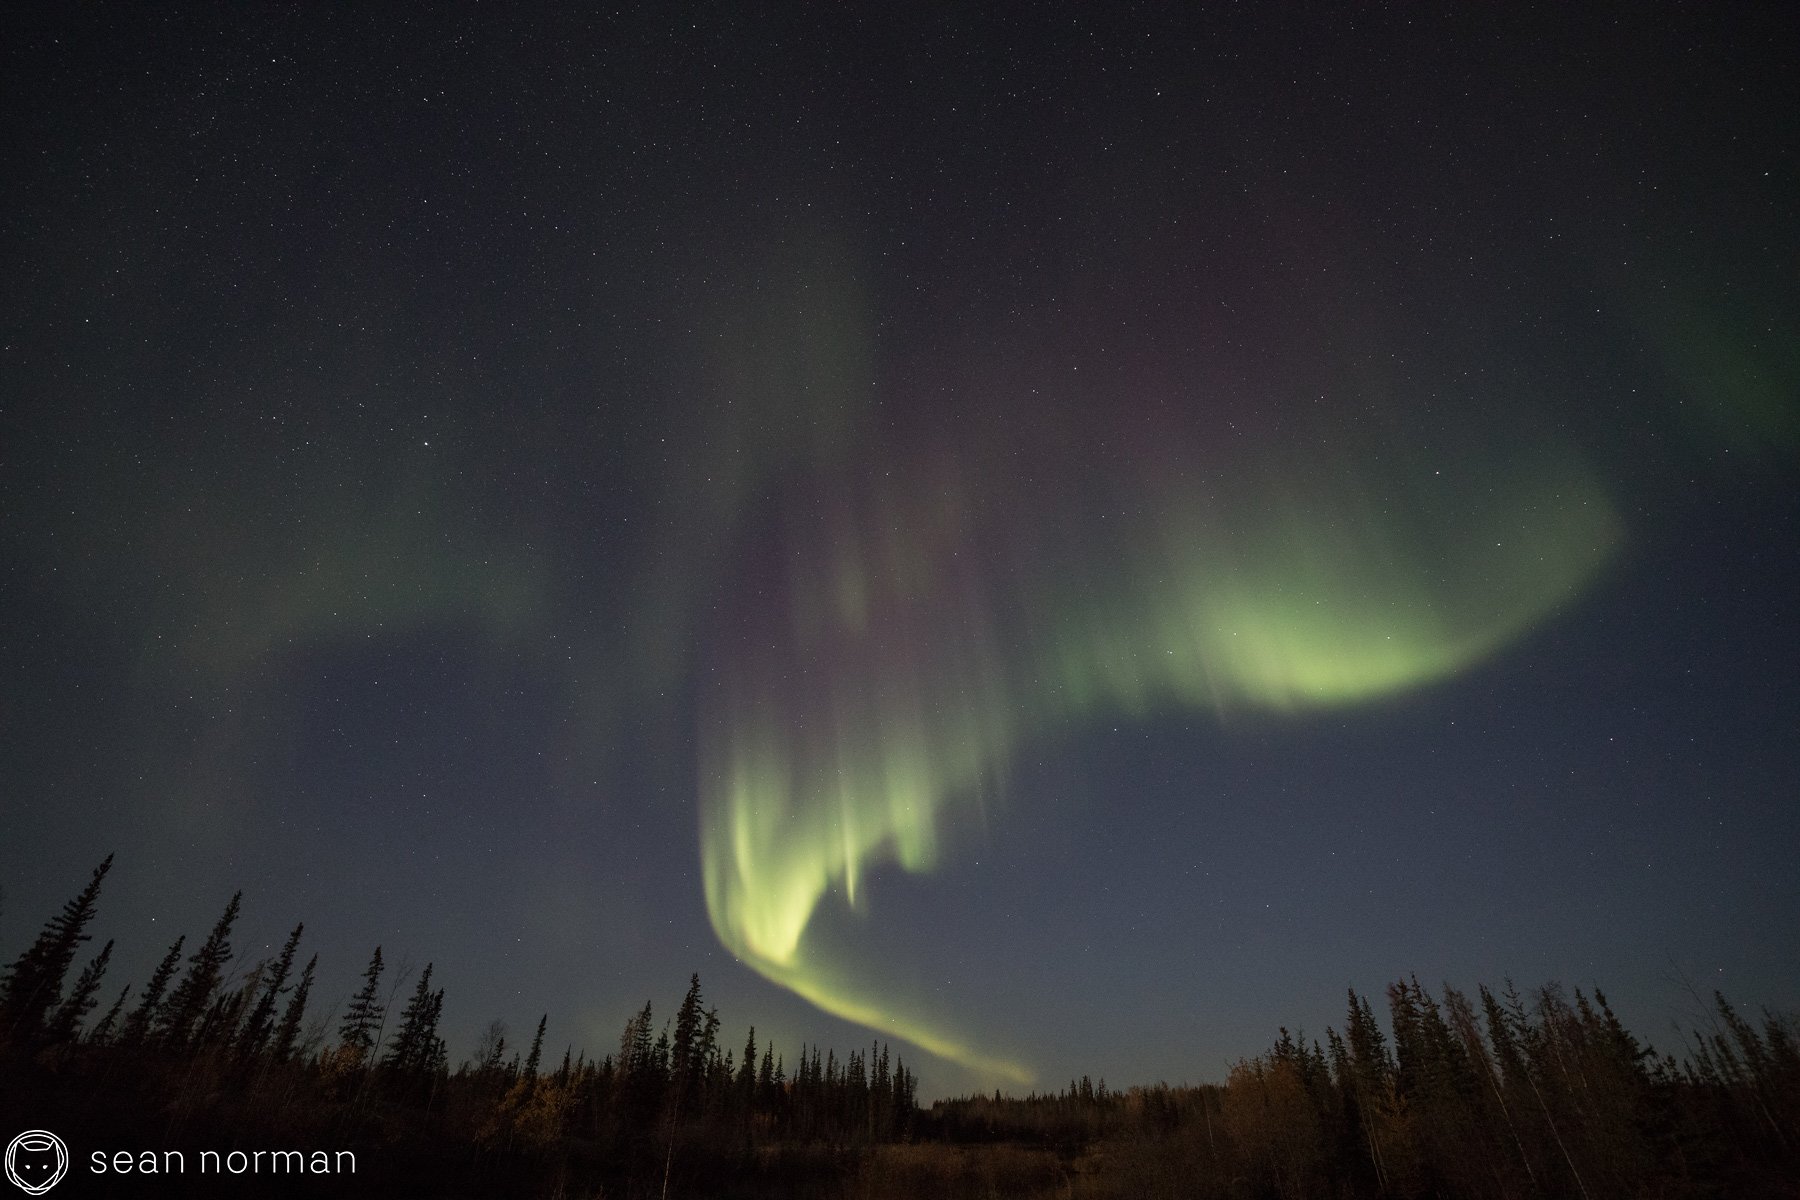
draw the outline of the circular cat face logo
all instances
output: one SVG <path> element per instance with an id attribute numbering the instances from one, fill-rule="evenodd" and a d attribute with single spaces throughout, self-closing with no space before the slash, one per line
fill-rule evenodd
<path id="1" fill-rule="evenodd" d="M 5 1173 L 12 1182 L 28 1194 L 43 1195 L 60 1181 L 68 1169 L 69 1157 L 67 1147 L 55 1134 L 41 1130 L 31 1130 L 18 1134 L 8 1145 L 5 1156 Z"/>

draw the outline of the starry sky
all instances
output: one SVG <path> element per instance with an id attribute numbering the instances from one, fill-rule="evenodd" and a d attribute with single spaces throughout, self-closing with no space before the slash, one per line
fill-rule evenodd
<path id="1" fill-rule="evenodd" d="M 1660 1043 L 1714 986 L 1747 1006 L 1800 1004 L 1800 526 L 1800 249 L 1792 18 L 1769 6 L 1319 6 L 757 11 L 741 4 L 612 12 L 446 4 L 429 11 L 21 6 L 4 16 L 5 194 L 0 227 L 0 953 L 8 957 L 116 849 L 95 933 L 116 939 L 113 992 L 245 890 L 240 967 L 305 922 L 328 1004 L 348 996 L 373 945 L 412 971 L 435 961 L 454 1055 L 493 1018 L 604 1054 L 646 997 L 666 1016 L 697 970 L 734 1046 L 751 1023 L 782 1050 L 895 1041 L 925 1093 L 1213 1079 L 1288 1027 L 1341 1022 L 1345 986 L 1378 994 L 1389 981 L 1601 985 L 1632 1028 Z"/>

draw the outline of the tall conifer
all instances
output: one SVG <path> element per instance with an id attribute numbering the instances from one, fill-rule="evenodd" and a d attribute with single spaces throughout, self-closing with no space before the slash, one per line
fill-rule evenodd
<path id="1" fill-rule="evenodd" d="M 315 973 L 317 958 L 315 953 L 307 963 L 285 1009 L 282 1021 L 275 1031 L 270 1046 L 270 1057 L 277 1062 L 282 1062 L 289 1058 L 297 1046 L 304 1015 Z"/>
<path id="2" fill-rule="evenodd" d="M 177 1047 L 187 1045 L 193 1038 L 202 1020 L 207 1014 L 224 979 L 225 968 L 232 957 L 229 935 L 239 913 L 242 895 L 241 891 L 234 894 L 205 942 L 189 959 L 189 970 L 169 998 L 161 1017 L 161 1032 L 166 1042 Z"/>
<path id="3" fill-rule="evenodd" d="M 294 928 L 273 965 L 269 969 L 256 1003 L 245 1022 L 238 1044 L 246 1055 L 256 1055 L 265 1048 L 274 1030 L 276 1005 L 280 997 L 289 990 L 288 980 L 304 925 L 300 924 Z"/>
<path id="4" fill-rule="evenodd" d="M 376 1035 L 385 1014 L 385 1009 L 379 998 L 379 983 L 383 968 L 381 947 L 377 946 L 365 971 L 363 986 L 353 998 L 339 1029 L 339 1038 L 342 1045 L 353 1052 L 358 1061 L 366 1059 L 375 1042 Z"/>
<path id="5" fill-rule="evenodd" d="M 170 982 L 179 966 L 186 937 L 179 935 L 158 965 L 140 997 L 139 1003 L 125 1022 L 122 1040 L 128 1043 L 142 1042 L 158 1022 L 162 1002 Z"/>
<path id="6" fill-rule="evenodd" d="M 61 1000 L 63 983 L 81 944 L 91 938 L 86 929 L 94 914 L 101 885 L 114 860 L 109 854 L 94 870 L 87 885 L 45 924 L 37 939 L 0 976 L 0 1031 L 31 1039 L 40 1035 L 49 1012 Z"/>
<path id="7" fill-rule="evenodd" d="M 79 1033 L 81 1024 L 90 1010 L 95 1006 L 97 993 L 115 943 L 109 939 L 99 953 L 84 969 L 70 993 L 51 1016 L 46 1026 L 46 1038 L 53 1043 L 74 1041 Z"/>

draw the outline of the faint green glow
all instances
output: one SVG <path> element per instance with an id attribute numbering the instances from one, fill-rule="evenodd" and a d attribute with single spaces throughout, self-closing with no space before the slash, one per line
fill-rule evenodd
<path id="1" fill-rule="evenodd" d="M 1620 531 L 1604 490 L 1573 463 L 1545 464 L 1472 509 L 1466 492 L 1438 509 L 1442 489 L 1410 488 L 1404 480 L 1389 481 L 1378 504 L 1352 486 L 1320 483 L 1305 502 L 1282 498 L 1274 489 L 1224 523 L 1195 504 L 1175 505 L 1156 524 L 1161 537 L 1131 558 L 1126 577 L 1146 584 L 1106 589 L 1100 618 L 1080 610 L 1075 620 L 1046 620 L 1060 632 L 1049 655 L 1073 712 L 1117 709 L 1138 714 L 1168 703 L 1220 709 L 1247 706 L 1283 711 L 1355 703 L 1448 677 L 1480 661 L 1578 593 L 1611 551 Z"/>
<path id="2" fill-rule="evenodd" d="M 1701 302 L 1699 288 L 1664 295 L 1640 304 L 1641 321 L 1669 369 L 1679 391 L 1680 413 L 1708 446 L 1721 446 L 1734 452 L 1791 463 L 1800 447 L 1800 340 L 1793 335 L 1800 321 L 1791 300 L 1739 295 L 1726 300 L 1730 289 L 1715 289 L 1720 295 L 1710 306 Z"/>
<path id="3" fill-rule="evenodd" d="M 1537 447 L 1444 477 L 1417 456 L 1396 451 L 1388 468 L 1365 473 L 1340 457 L 1293 463 L 1273 453 L 1251 463 L 1146 459 L 1137 475 L 1087 490 L 1032 487 L 998 456 L 884 448 L 882 470 L 824 478 L 793 489 L 756 559 L 771 576 L 745 590 L 717 689 L 702 712 L 702 855 L 707 902 L 717 936 L 746 963 L 828 1011 L 910 1041 L 995 1079 L 1026 1081 L 1022 1066 L 981 1056 L 911 999 L 810 943 L 807 930 L 829 894 L 858 907 L 869 867 L 888 861 L 918 873 L 936 864 L 942 823 L 952 808 L 984 802 L 1023 743 L 1089 719 L 1169 708 L 1300 710 L 1355 704 L 1452 676 L 1485 659 L 1579 593 L 1615 549 L 1620 527 L 1605 492 L 1575 457 Z M 1059 477 L 1055 462 L 1036 465 L 1039 476 Z"/>
<path id="4" fill-rule="evenodd" d="M 296 506 L 285 529 L 270 529 L 230 512 L 172 517 L 154 538 L 165 560 L 185 560 L 180 576 L 192 581 L 179 600 L 184 619 L 159 624 L 146 655 L 177 655 L 226 679 L 279 649 L 435 627 L 475 631 L 496 645 L 522 636 L 542 614 L 547 587 L 542 557 L 483 530 L 446 487 L 416 463 L 385 487 L 366 485 L 354 491 L 314 484 L 312 508 Z"/>
<path id="5" fill-rule="evenodd" d="M 873 381 L 870 305 L 855 264 L 855 238 L 828 219 L 807 212 L 744 244 L 734 230 L 720 230 L 720 244 L 696 246 L 692 270 L 709 280 L 697 319 L 707 334 L 694 348 L 692 388 L 678 390 L 664 413 L 663 436 L 679 450 L 658 465 L 654 512 L 654 557 L 629 591 L 638 611 L 625 652 L 632 675 L 656 690 L 675 686 L 683 671 L 696 607 L 737 523 L 772 478 L 815 462 L 841 459 L 866 419 Z"/>

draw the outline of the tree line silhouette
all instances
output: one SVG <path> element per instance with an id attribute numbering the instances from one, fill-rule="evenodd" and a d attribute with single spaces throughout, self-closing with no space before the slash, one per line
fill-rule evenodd
<path id="1" fill-rule="evenodd" d="M 584 1169 L 619 1186 L 703 1177 L 730 1157 L 755 1160 L 763 1147 L 800 1143 L 844 1150 L 908 1136 L 917 1112 L 917 1076 L 884 1044 L 849 1052 L 803 1045 L 793 1065 L 751 1029 L 739 1049 L 721 1043 L 721 1020 L 694 974 L 672 1021 L 659 1026 L 649 1000 L 626 1024 L 617 1051 L 595 1060 L 569 1046 L 553 1070 L 543 1060 L 548 1014 L 540 1020 L 526 1052 L 509 1046 L 504 1026 L 493 1022 L 474 1057 L 452 1068 L 440 1027 L 445 991 L 434 985 L 434 963 L 420 971 L 403 1006 L 383 986 L 389 969 L 378 946 L 330 1036 L 328 1017 L 311 1012 L 317 954 L 295 973 L 305 926 L 297 924 L 277 955 L 233 978 L 231 937 L 243 896 L 234 894 L 202 945 L 184 956 L 187 937 L 177 937 L 135 998 L 127 984 L 97 1020 L 92 1020 L 114 944 L 108 941 L 69 984 L 112 859 L 111 855 L 0 977 L 0 1073 L 9 1105 L 26 1124 L 47 1124 L 60 1108 L 67 1128 L 116 1127 L 150 1146 L 254 1133 L 414 1148 L 411 1168 L 441 1174 L 443 1154 L 507 1177 Z M 130 1111 L 162 1113 L 163 1122 L 120 1120 Z M 447 1194 L 478 1194 L 478 1185 L 452 1180 Z"/>
<path id="2" fill-rule="evenodd" d="M 177 937 L 135 998 L 127 984 L 96 1019 L 112 941 L 76 970 L 111 857 L 0 975 L 0 1118 L 126 1149 L 232 1144 L 367 1149 L 369 1194 L 490 1195 L 991 1195 L 1269 1197 L 1651 1197 L 1800 1196 L 1800 1041 L 1793 1018 L 1771 1012 L 1752 1022 L 1715 992 L 1706 1028 L 1682 1033 L 1681 1055 L 1657 1053 L 1626 1030 L 1601 992 L 1426 989 L 1414 978 L 1389 986 L 1385 1029 L 1368 997 L 1350 990 L 1343 1029 L 1327 1028 L 1323 1044 L 1283 1029 L 1268 1052 L 1236 1063 L 1222 1086 L 1109 1088 L 1084 1076 L 1054 1094 L 972 1096 L 918 1107 L 916 1076 L 882 1044 L 848 1053 L 804 1045 L 792 1067 L 751 1029 L 739 1049 L 727 1045 L 695 974 L 672 1019 L 659 1024 L 649 1001 L 626 1022 L 616 1051 L 596 1060 L 570 1046 L 553 1069 L 544 1060 L 547 1013 L 523 1050 L 494 1021 L 473 1056 L 452 1068 L 440 1027 L 444 995 L 427 963 L 403 1003 L 378 946 L 336 1024 L 311 1010 L 317 955 L 296 970 L 305 927 L 296 925 L 278 953 L 234 977 L 230 939 L 242 900 L 235 894 L 198 949 Z"/>
<path id="3" fill-rule="evenodd" d="M 1269 1051 L 1233 1065 L 1223 1085 L 1138 1087 L 1111 1092 L 1084 1079 L 1060 1093 L 1016 1099 L 980 1096 L 939 1103 L 920 1117 L 920 1134 L 950 1141 L 1055 1145 L 1092 1168 L 1087 1185 L 1067 1193 L 1094 1196 L 1443 1197 L 1792 1197 L 1800 1195 L 1800 1040 L 1793 1017 L 1764 1012 L 1759 1028 L 1715 991 L 1704 1029 L 1683 1033 L 1683 1055 L 1659 1054 L 1625 1029 L 1603 995 L 1547 985 L 1529 994 L 1480 987 L 1473 998 L 1447 985 L 1436 997 L 1414 978 L 1388 987 L 1389 1025 L 1384 1031 L 1368 998 L 1350 989 L 1343 1033 L 1328 1027 L 1323 1045 L 1283 1028 Z"/>

